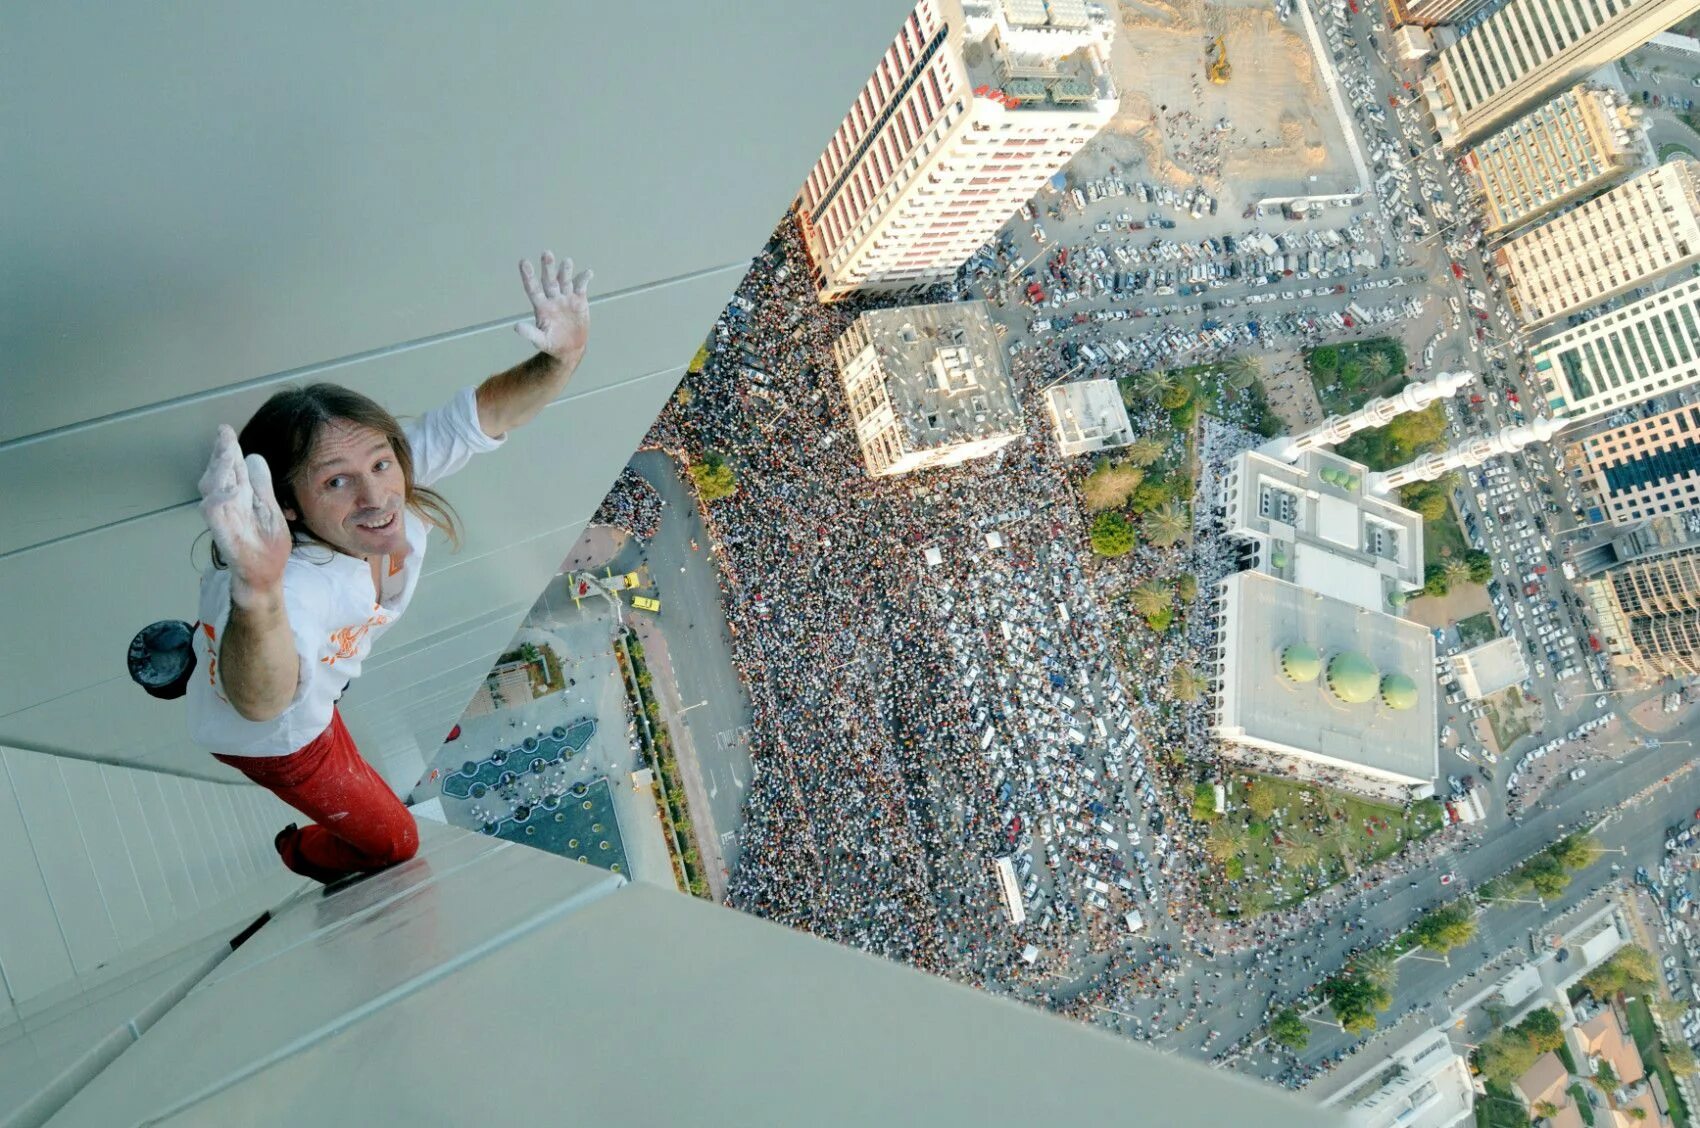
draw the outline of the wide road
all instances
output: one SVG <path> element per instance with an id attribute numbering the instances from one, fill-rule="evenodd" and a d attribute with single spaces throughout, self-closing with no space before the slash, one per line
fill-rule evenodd
<path id="1" fill-rule="evenodd" d="M 646 565 L 663 608 L 655 623 L 665 639 L 684 712 L 683 718 L 669 718 L 675 728 L 682 723 L 696 752 L 721 855 L 729 872 L 736 870 L 744 793 L 752 777 L 749 743 L 750 705 L 734 667 L 714 562 L 695 498 L 686 488 L 672 460 L 659 452 L 636 454 L 630 465 L 655 487 L 667 504 L 657 537 L 645 548 L 630 540 L 611 566 L 618 572 Z"/>

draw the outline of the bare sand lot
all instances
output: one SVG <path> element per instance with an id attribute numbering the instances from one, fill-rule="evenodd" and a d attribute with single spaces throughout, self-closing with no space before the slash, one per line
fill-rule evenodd
<path id="1" fill-rule="evenodd" d="M 1345 145 L 1320 86 L 1311 52 L 1297 17 L 1283 24 L 1266 4 L 1254 7 L 1194 0 L 1119 0 L 1120 23 L 1110 65 L 1122 98 L 1118 116 L 1089 150 L 1076 158 L 1075 170 L 1083 179 L 1102 175 L 1112 165 L 1140 178 L 1181 188 L 1198 184 L 1235 211 L 1262 197 L 1313 192 L 1317 179 L 1332 182 L 1350 173 Z M 1208 52 L 1217 35 L 1223 38 L 1232 71 L 1226 83 L 1218 86 L 1207 81 Z"/>

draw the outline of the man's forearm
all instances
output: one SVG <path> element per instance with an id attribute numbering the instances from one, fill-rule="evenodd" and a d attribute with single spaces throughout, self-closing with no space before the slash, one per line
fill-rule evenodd
<path id="1" fill-rule="evenodd" d="M 301 670 L 281 592 L 245 596 L 240 602 L 233 598 L 231 612 L 218 653 L 218 676 L 227 699 L 240 715 L 251 721 L 269 721 L 285 711 L 296 694 Z"/>
<path id="2" fill-rule="evenodd" d="M 564 390 L 582 355 L 581 350 L 561 360 L 540 352 L 513 368 L 488 378 L 478 388 L 476 394 L 480 427 L 490 438 L 499 438 L 510 430 L 524 425 Z"/>

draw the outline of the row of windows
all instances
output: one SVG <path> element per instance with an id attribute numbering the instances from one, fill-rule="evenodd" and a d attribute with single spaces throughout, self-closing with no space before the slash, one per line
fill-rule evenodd
<path id="1" fill-rule="evenodd" d="M 1541 64 L 1551 61 L 1629 6 L 1626 0 L 1513 0 L 1446 51 L 1447 70 L 1456 78 L 1452 84 L 1467 112 L 1505 92 Z"/>

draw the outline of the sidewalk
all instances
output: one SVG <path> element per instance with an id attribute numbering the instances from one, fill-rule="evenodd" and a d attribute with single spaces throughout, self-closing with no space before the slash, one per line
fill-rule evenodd
<path id="1" fill-rule="evenodd" d="M 682 722 L 683 706 L 670 653 L 665 639 L 652 620 L 639 617 L 634 624 L 651 673 L 664 723 L 671 735 L 685 790 L 705 876 L 713 899 L 723 903 L 726 895 L 728 873 L 721 847 L 720 834 L 703 780 L 698 752 L 688 726 Z"/>

